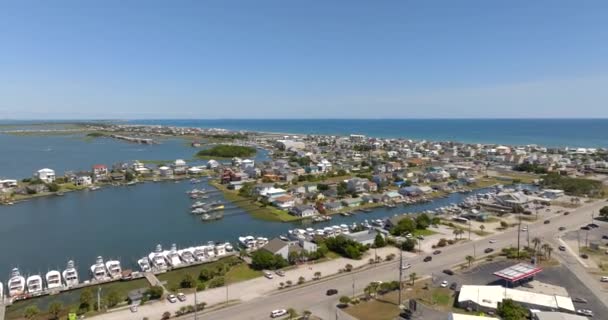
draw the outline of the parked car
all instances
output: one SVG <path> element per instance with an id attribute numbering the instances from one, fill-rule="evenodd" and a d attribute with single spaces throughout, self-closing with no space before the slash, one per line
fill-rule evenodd
<path id="1" fill-rule="evenodd" d="M 489 253 L 493 252 L 495 250 L 492 248 L 486 248 L 484 251 L 486 254 Z"/>
<path id="2" fill-rule="evenodd" d="M 490 241 L 488 242 L 492 244 L 497 242 L 497 240 L 496 239 L 495 239 L 488 240 Z"/>
<path id="3" fill-rule="evenodd" d="M 432 260 L 432 256 L 428 256 L 423 259 L 424 262 L 428 262 Z"/>
<path id="4" fill-rule="evenodd" d="M 404 263 L 406 264 L 402 265 L 402 270 L 405 270 L 411 268 L 412 265 L 408 263 Z"/>
<path id="5" fill-rule="evenodd" d="M 456 284 L 458 283 L 454 282 L 449 286 L 449 290 L 450 289 L 454 291 L 456 290 L 458 285 Z"/>
<path id="6" fill-rule="evenodd" d="M 600 226 L 594 223 L 591 223 L 587 225 L 591 228 L 597 228 Z"/>
<path id="7" fill-rule="evenodd" d="M 269 272 L 268 271 L 264 271 L 264 276 L 268 279 L 273 279 L 273 275 Z"/>
<path id="8" fill-rule="evenodd" d="M 578 303 L 585 304 L 589 302 L 586 299 L 578 297 L 576 297 L 572 299 L 573 302 Z"/>
<path id="9" fill-rule="evenodd" d="M 455 274 L 454 273 L 453 271 L 449 269 L 445 269 L 444 271 L 443 269 L 443 273 L 444 273 L 451 276 Z"/>
<path id="10" fill-rule="evenodd" d="M 275 318 L 283 316 L 287 314 L 287 310 L 283 309 L 277 309 L 279 310 L 274 310 L 270 313 L 270 317 L 273 318 Z"/>
<path id="11" fill-rule="evenodd" d="M 326 295 L 329 296 L 334 295 L 338 293 L 338 290 L 336 289 L 329 289 L 326 291 Z"/>
<path id="12" fill-rule="evenodd" d="M 284 271 L 280 270 L 278 270 L 274 273 L 277 273 L 275 274 L 281 277 L 285 276 L 285 275 Z"/>
<path id="13" fill-rule="evenodd" d="M 561 251 L 565 251 L 566 250 L 565 246 L 561 245 L 557 248 Z"/>
<path id="14" fill-rule="evenodd" d="M 586 254 L 581 254 L 581 256 L 580 254 L 581 258 L 586 259 L 588 259 L 588 255 Z"/>
<path id="15" fill-rule="evenodd" d="M 568 215 L 571 213 L 567 211 L 563 213 L 565 214 L 563 215 Z"/>
<path id="16" fill-rule="evenodd" d="M 607 240 L 608 240 L 608 235 L 604 235 L 603 234 L 602 239 Z"/>
<path id="17" fill-rule="evenodd" d="M 591 310 L 585 309 L 579 309 L 575 311 L 577 312 L 575 313 L 582 315 L 590 317 L 593 317 L 593 312 Z"/>
<path id="18" fill-rule="evenodd" d="M 581 227 L 581 230 L 585 230 L 589 231 L 590 229 L 590 227 L 588 226 L 585 226 Z"/>
<path id="19" fill-rule="evenodd" d="M 184 294 L 180 292 L 180 293 L 177 294 L 177 297 L 179 301 L 183 301 L 182 302 L 186 300 L 186 298 L 185 294 Z"/>
<path id="20" fill-rule="evenodd" d="M 443 281 L 442 281 L 440 285 L 442 288 L 446 288 L 448 286 L 448 282 L 445 280 Z"/>
<path id="21" fill-rule="evenodd" d="M 546 220 L 542 223 L 547 224 L 551 223 L 550 222 L 550 220 Z"/>
<path id="22" fill-rule="evenodd" d="M 602 276 L 600 280 L 602 282 L 608 282 L 608 276 Z"/>
<path id="23" fill-rule="evenodd" d="M 567 229 L 566 228 L 562 226 L 558 228 L 559 231 L 563 231 Z"/>
<path id="24" fill-rule="evenodd" d="M 435 250 L 433 253 L 433 255 L 437 255 L 441 253 L 441 250 Z"/>
<path id="25" fill-rule="evenodd" d="M 136 313 L 138 310 L 138 309 L 137 305 L 131 305 L 133 306 L 129 306 L 131 307 L 129 308 L 132 313 Z"/>
<path id="26" fill-rule="evenodd" d="M 168 301 L 172 303 L 176 303 L 178 301 L 175 295 L 174 294 L 170 294 L 167 298 Z"/>

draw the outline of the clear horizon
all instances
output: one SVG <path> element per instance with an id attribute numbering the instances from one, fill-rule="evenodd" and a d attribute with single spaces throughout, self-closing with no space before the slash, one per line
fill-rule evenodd
<path id="1" fill-rule="evenodd" d="M 548 0 L 532 2 L 522 0 L 500 3 L 477 0 L 440 4 L 390 0 L 382 3 L 325 2 L 289 3 L 277 0 L 207 3 L 191 0 L 168 4 L 161 1 L 107 1 L 96 3 L 67 0 L 52 3 L 30 0 L 0 4 L 0 28 L 4 46 L 0 53 L 0 119 L 396 119 L 420 119 L 607 118 L 608 50 L 608 26 L 605 22 L 606 2 L 563 2 L 558 5 Z"/>

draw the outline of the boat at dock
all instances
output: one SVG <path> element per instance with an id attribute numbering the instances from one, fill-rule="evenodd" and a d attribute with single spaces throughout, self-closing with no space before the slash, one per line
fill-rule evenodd
<path id="1" fill-rule="evenodd" d="M 191 209 L 194 209 L 203 207 L 207 204 L 206 203 L 201 201 L 197 201 L 191 205 Z"/>
<path id="2" fill-rule="evenodd" d="M 207 213 L 207 210 L 201 207 L 197 207 L 199 208 L 196 208 L 192 210 L 191 211 L 192 214 L 202 214 Z"/>
<path id="3" fill-rule="evenodd" d="M 196 260 L 193 253 L 191 248 L 187 248 L 185 249 L 179 250 L 178 253 L 180 256 L 181 260 L 185 263 L 190 264 L 196 261 Z"/>
<path id="4" fill-rule="evenodd" d="M 8 293 L 11 297 L 15 297 L 21 295 L 25 293 L 25 289 L 26 283 L 25 279 L 20 273 L 19 269 L 17 268 L 13 268 L 11 272 L 11 276 L 7 284 L 8 292 Z"/>
<path id="5" fill-rule="evenodd" d="M 107 270 L 103 260 L 102 256 L 98 256 L 96 259 L 96 263 L 92 265 L 91 265 L 90 269 L 94 280 L 99 281 L 105 281 L 109 278 Z"/>
<path id="6" fill-rule="evenodd" d="M 71 287 L 75 286 L 79 284 L 79 280 L 78 273 L 75 267 L 74 261 L 70 259 L 67 263 L 67 267 L 66 268 L 62 273 L 62 274 L 65 284 L 68 288 Z"/>
<path id="7" fill-rule="evenodd" d="M 4 290 L 3 292 L 4 288 L 2 282 L 0 282 L 0 301 L 3 301 L 4 295 Z"/>
<path id="8" fill-rule="evenodd" d="M 90 186 L 88 189 L 88 190 L 93 191 L 99 190 L 101 188 L 98 186 Z"/>
<path id="9" fill-rule="evenodd" d="M 46 283 L 49 290 L 58 289 L 62 288 L 63 286 L 61 279 L 61 275 L 59 271 L 55 270 L 50 270 L 52 271 L 47 272 L 45 276 Z"/>
<path id="10" fill-rule="evenodd" d="M 158 270 L 163 271 L 167 269 L 167 262 L 163 254 L 162 246 L 159 243 L 156 247 L 154 252 L 150 253 L 148 257 L 151 262 L 153 267 Z"/>
<path id="11" fill-rule="evenodd" d="M 114 279 L 118 279 L 122 277 L 122 270 L 121 266 L 120 261 L 116 260 L 110 260 L 105 263 L 105 265 L 107 270 L 110 277 L 110 278 Z"/>
<path id="12" fill-rule="evenodd" d="M 42 277 L 39 275 L 33 275 L 28 277 L 27 278 L 26 282 L 27 290 L 28 294 L 35 295 L 40 295 L 43 290 L 43 284 Z"/>
<path id="13" fill-rule="evenodd" d="M 149 257 L 143 257 L 137 261 L 138 264 L 142 272 L 147 272 L 151 271 L 150 260 L 147 258 Z"/>
<path id="14" fill-rule="evenodd" d="M 182 262 L 178 253 L 177 252 L 177 248 L 176 244 L 172 244 L 171 249 L 168 251 L 164 251 L 163 253 L 166 261 L 168 262 L 169 266 L 173 267 L 174 268 L 179 266 L 183 263 Z"/>

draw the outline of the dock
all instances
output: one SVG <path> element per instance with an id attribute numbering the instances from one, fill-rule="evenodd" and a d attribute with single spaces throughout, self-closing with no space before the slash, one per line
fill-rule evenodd
<path id="1" fill-rule="evenodd" d="M 168 292 L 161 281 L 157 278 L 155 274 L 151 272 L 146 272 L 145 271 L 144 276 L 151 286 L 159 286 L 163 288 L 164 295 L 165 294 L 169 293 Z"/>

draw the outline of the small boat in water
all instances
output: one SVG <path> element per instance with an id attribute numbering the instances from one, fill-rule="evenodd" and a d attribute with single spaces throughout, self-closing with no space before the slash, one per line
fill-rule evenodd
<path id="1" fill-rule="evenodd" d="M 194 214 L 202 214 L 207 213 L 207 210 L 203 209 L 205 208 L 199 207 L 193 210 L 191 210 L 191 213 Z"/>
<path id="2" fill-rule="evenodd" d="M 155 251 L 149 254 L 149 259 L 154 267 L 159 270 L 166 270 L 167 268 L 167 262 L 163 254 L 162 245 L 158 244 L 155 249 Z"/>
<path id="3" fill-rule="evenodd" d="M 122 277 L 122 270 L 121 266 L 120 261 L 116 260 L 110 260 L 105 263 L 105 264 L 110 277 L 113 279 L 117 279 Z"/>

